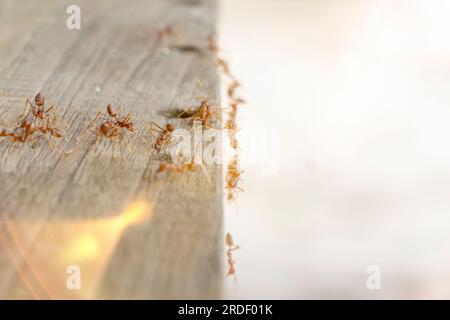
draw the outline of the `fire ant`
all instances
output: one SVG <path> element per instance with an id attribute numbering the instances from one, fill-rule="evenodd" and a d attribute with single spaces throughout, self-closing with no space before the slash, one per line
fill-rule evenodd
<path id="1" fill-rule="evenodd" d="M 57 138 L 61 138 L 62 136 L 58 129 L 51 126 L 48 120 L 45 125 L 37 126 L 27 119 L 23 119 L 16 128 L 15 127 L 12 131 L 8 131 L 4 129 L 0 132 L 0 137 L 11 137 L 13 142 L 25 143 L 35 132 L 39 132 L 43 134 L 50 134 L 50 136 Z"/>
<path id="2" fill-rule="evenodd" d="M 157 34 L 159 38 L 163 38 L 167 36 L 172 36 L 174 34 L 174 30 L 172 26 L 170 25 L 166 25 L 165 27 L 158 29 Z"/>
<path id="3" fill-rule="evenodd" d="M 156 123 L 152 122 L 151 123 L 152 126 L 156 126 L 158 128 L 150 128 L 151 131 L 155 131 L 159 134 L 155 142 L 154 147 L 157 152 L 160 152 L 170 141 L 172 137 L 172 134 L 175 129 L 173 125 L 172 124 L 168 124 L 163 128 L 159 126 Z"/>
<path id="4" fill-rule="evenodd" d="M 236 97 L 235 93 L 236 89 L 240 87 L 241 85 L 237 80 L 233 79 L 232 79 L 231 83 L 228 85 L 227 92 L 228 98 L 231 102 L 229 103 L 238 105 L 239 104 L 244 104 L 245 102 L 245 100 L 239 97 Z"/>
<path id="5" fill-rule="evenodd" d="M 203 127 L 212 128 L 212 122 L 216 114 L 216 110 L 214 110 L 209 101 L 209 97 L 203 96 L 205 97 L 201 97 L 201 101 L 199 106 L 194 109 L 190 108 L 183 110 L 180 114 L 179 118 L 193 118 L 190 120 L 192 127 L 195 121 L 201 121 Z M 203 89 L 202 83 L 197 79 L 197 84 Z"/>
<path id="6" fill-rule="evenodd" d="M 238 103 L 236 102 L 232 102 L 231 101 L 230 106 L 231 111 L 229 112 L 228 113 L 229 116 L 226 122 L 224 129 L 237 130 L 236 118 L 238 110 Z"/>
<path id="7" fill-rule="evenodd" d="M 121 111 L 123 107 L 119 106 L 116 111 L 111 104 L 108 104 L 106 108 L 106 112 L 98 112 L 96 116 L 87 126 L 83 131 L 83 133 L 77 138 L 73 148 L 65 152 L 69 154 L 73 152 L 75 147 L 85 135 L 87 131 L 95 132 L 97 142 L 99 138 L 104 137 L 108 139 L 112 139 L 115 137 L 119 137 L 121 133 L 127 144 L 128 144 L 128 141 L 123 133 L 124 132 L 128 131 L 138 136 L 142 141 L 142 137 L 137 133 L 135 131 L 131 113 L 129 113 L 125 116 L 121 116 Z M 91 129 L 92 124 L 97 124 L 97 128 L 93 131 Z M 98 120 L 102 121 L 99 123 L 96 121 Z"/>
<path id="8" fill-rule="evenodd" d="M 239 97 L 236 97 L 236 91 L 241 85 L 231 73 L 229 65 L 226 60 L 220 57 L 216 57 L 216 63 L 219 68 L 225 76 L 231 80 L 227 88 L 227 95 L 231 110 L 225 126 L 224 129 L 229 129 L 230 143 L 232 148 L 237 150 L 239 148 L 238 141 L 236 137 L 236 133 L 238 129 L 236 124 L 236 120 L 238 109 L 239 104 L 245 103 L 245 100 Z M 218 48 L 213 37 L 211 35 L 208 40 L 209 47 L 211 51 L 217 52 Z"/>
<path id="9" fill-rule="evenodd" d="M 233 239 L 230 233 L 227 233 L 225 239 L 225 243 L 227 247 L 227 251 L 226 251 L 228 267 L 227 276 L 235 275 L 235 272 L 234 261 L 232 258 L 232 252 L 238 250 L 239 246 L 235 244 Z"/>
<path id="10" fill-rule="evenodd" d="M 231 73 L 230 70 L 228 63 L 222 58 L 217 58 L 217 64 L 222 71 L 225 75 L 232 79 L 234 79 L 234 78 Z"/>
<path id="11" fill-rule="evenodd" d="M 41 133 L 45 134 L 49 133 L 52 137 L 59 138 L 63 137 L 62 136 L 58 129 L 50 125 L 50 121 L 47 117 L 47 121 L 45 125 L 39 126 L 35 128 L 41 132 Z"/>
<path id="12" fill-rule="evenodd" d="M 235 117 L 233 117 L 229 116 L 231 117 L 227 119 L 225 126 L 223 129 L 227 129 L 229 130 L 230 144 L 232 148 L 236 150 L 240 148 L 239 147 L 238 141 L 236 137 L 237 131 L 238 133 L 239 129 L 237 126 Z"/>
<path id="13" fill-rule="evenodd" d="M 245 190 L 238 186 L 238 184 L 240 180 L 240 176 L 241 176 L 243 172 L 238 169 L 237 157 L 235 155 L 235 157 L 229 164 L 227 169 L 226 184 L 226 189 L 228 190 L 227 199 L 230 201 L 234 200 L 237 193 L 237 191 L 243 191 Z"/>
<path id="14" fill-rule="evenodd" d="M 211 122 L 215 114 L 209 102 L 209 98 L 204 98 L 201 102 L 200 106 L 198 108 L 195 112 L 192 118 L 192 123 L 193 125 L 194 121 L 199 120 L 202 122 L 202 126 L 210 128 L 212 127 Z"/>
<path id="15" fill-rule="evenodd" d="M 108 104 L 106 110 L 107 108 L 107 114 L 110 118 L 102 118 L 103 122 L 98 126 L 96 133 L 97 133 L 97 137 L 102 136 L 109 138 L 117 137 L 119 135 L 120 129 L 125 129 L 133 133 L 135 133 L 131 115 L 129 112 L 126 116 L 120 117 L 120 111 L 115 111 L 110 103 Z M 96 121 L 102 113 L 99 113 L 94 121 Z M 119 106 L 119 110 L 121 109 Z"/>
<path id="16" fill-rule="evenodd" d="M 233 100 L 235 91 L 240 85 L 240 83 L 238 81 L 234 80 L 232 80 L 232 81 L 229 85 L 227 91 L 228 97 Z"/>
<path id="17" fill-rule="evenodd" d="M 49 112 L 54 108 L 52 106 L 45 110 L 45 99 L 39 92 L 35 97 L 35 103 L 34 106 L 30 99 L 26 100 L 24 112 L 20 116 L 18 125 L 12 130 L 3 129 L 0 133 L 0 137 L 11 137 L 12 141 L 15 142 L 25 143 L 29 137 L 33 136 L 36 132 L 43 134 L 48 140 L 48 135 L 55 138 L 61 138 L 62 136 L 58 128 L 53 125 L 56 120 L 56 116 Z M 28 108 L 29 106 L 32 114 L 28 114 Z M 47 141 L 51 144 L 50 140 Z"/>
<path id="18" fill-rule="evenodd" d="M 53 108 L 53 106 L 50 106 L 46 111 L 44 106 L 45 102 L 45 98 L 40 94 L 42 93 L 38 93 L 35 97 L 34 102 L 35 100 L 35 105 L 33 105 L 30 99 L 26 99 L 26 109 L 28 105 L 29 106 L 30 106 L 33 116 L 39 119 L 43 120 L 49 117 L 50 117 L 50 112 Z"/>
<path id="19" fill-rule="evenodd" d="M 202 126 L 210 128 L 212 127 L 212 120 L 215 114 L 209 102 L 209 98 L 204 97 L 200 103 L 200 106 L 195 109 L 189 108 L 183 110 L 177 109 L 172 112 L 172 117 L 175 118 L 186 119 L 191 118 L 190 123 L 192 126 L 196 120 L 201 121 Z"/>
<path id="20" fill-rule="evenodd" d="M 16 127 L 16 128 L 11 131 L 10 131 L 3 129 L 0 133 L 0 137 L 11 137 L 11 138 L 13 142 L 17 142 L 24 143 L 28 138 L 30 136 L 34 133 L 34 128 L 31 123 L 25 120 Z"/>
<path id="21" fill-rule="evenodd" d="M 191 164 L 191 163 L 178 166 L 174 164 L 166 163 L 161 163 L 157 172 L 158 173 L 166 171 L 167 172 L 177 172 L 182 173 L 190 171 L 196 171 L 196 167 L 195 164 Z"/>

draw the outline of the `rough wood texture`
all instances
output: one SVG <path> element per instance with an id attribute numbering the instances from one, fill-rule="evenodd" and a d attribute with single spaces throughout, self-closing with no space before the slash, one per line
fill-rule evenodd
<path id="1" fill-rule="evenodd" d="M 0 298 L 219 298 L 224 275 L 222 239 L 222 183 L 220 166 L 210 167 L 206 171 L 181 175 L 155 174 L 155 167 L 161 158 L 152 151 L 153 138 L 147 130 L 151 121 L 162 124 L 167 121 L 164 111 L 194 104 L 192 97 L 207 95 L 211 101 L 219 100 L 219 82 L 213 55 L 207 51 L 207 36 L 215 31 L 216 2 L 204 0 L 140 0 L 76 1 L 81 8 L 82 30 L 68 30 L 65 23 L 68 16 L 66 9 L 73 1 L 2 1 L 0 6 L 0 126 L 12 125 L 23 108 L 25 100 L 40 91 L 53 103 L 64 125 L 66 139 L 55 149 L 43 141 L 35 148 L 0 139 L 0 281 Z M 135 125 L 144 140 L 129 134 L 129 143 L 104 139 L 96 143 L 94 134 L 87 134 L 77 145 L 73 144 L 85 127 L 109 103 L 121 106 L 135 116 Z M 144 200 L 153 208 L 149 217 L 135 224 L 126 224 L 119 218 L 136 199 Z M 81 290 L 69 290 L 66 286 L 68 265 L 79 265 L 81 269 Z M 161 39 L 157 35 L 157 29 L 169 24 L 173 26 L 175 35 Z M 186 121 L 176 120 L 176 126 L 187 127 Z M 196 83 L 197 78 L 204 85 L 203 91 Z"/>

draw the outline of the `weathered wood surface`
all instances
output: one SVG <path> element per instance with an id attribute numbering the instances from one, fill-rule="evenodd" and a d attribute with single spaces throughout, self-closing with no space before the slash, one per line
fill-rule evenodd
<path id="1" fill-rule="evenodd" d="M 66 29 L 67 7 L 73 3 L 65 0 L 15 1 L 0 0 L 0 126 L 14 123 L 24 106 L 25 99 L 41 92 L 53 103 L 64 125 L 65 139 L 56 149 L 43 142 L 34 148 L 1 139 L 0 144 L 0 268 L 0 298 L 219 298 L 224 274 L 222 238 L 222 183 L 220 166 L 197 172 L 179 176 L 154 173 L 160 157 L 152 151 L 153 138 L 147 131 L 150 121 L 162 124 L 167 122 L 163 111 L 192 104 L 191 97 L 206 95 L 213 101 L 219 99 L 219 82 L 213 55 L 207 51 L 207 36 L 215 31 L 216 2 L 212 0 L 138 0 L 76 1 L 81 8 L 82 30 Z M 144 139 L 128 135 L 129 143 L 104 139 L 96 143 L 94 134 L 88 134 L 75 146 L 75 141 L 85 127 L 109 103 L 121 106 L 135 116 L 135 126 Z M 153 206 L 150 216 L 135 224 L 127 225 L 112 223 L 138 198 Z M 66 287 L 67 265 L 79 265 L 81 269 L 81 290 L 70 290 Z M 174 27 L 175 35 L 162 39 L 158 38 L 157 29 L 170 24 Z M 176 126 L 187 127 L 186 121 L 176 120 Z M 196 82 L 197 78 L 204 85 L 203 93 Z M 181 50 L 185 46 L 195 47 L 199 50 Z M 72 149 L 70 155 L 63 152 Z"/>

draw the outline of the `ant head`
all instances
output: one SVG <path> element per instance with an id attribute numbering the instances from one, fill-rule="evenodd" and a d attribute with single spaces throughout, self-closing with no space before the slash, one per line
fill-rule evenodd
<path id="1" fill-rule="evenodd" d="M 110 104 L 108 104 L 107 107 L 107 111 L 110 116 L 113 117 L 117 116 L 117 111 L 116 113 L 113 109 L 113 106 Z"/>
<path id="2" fill-rule="evenodd" d="M 233 239 L 230 233 L 227 233 L 226 236 L 226 244 L 229 246 L 233 245 L 234 241 L 233 243 Z"/>
<path id="3" fill-rule="evenodd" d="M 173 125 L 171 124 L 167 124 L 166 126 L 166 130 L 170 132 L 173 132 L 175 129 Z"/>
<path id="4" fill-rule="evenodd" d="M 37 95 L 35 97 L 35 102 L 36 106 L 41 107 L 44 105 L 45 100 L 43 96 L 42 97 L 41 93 L 37 93 Z"/>

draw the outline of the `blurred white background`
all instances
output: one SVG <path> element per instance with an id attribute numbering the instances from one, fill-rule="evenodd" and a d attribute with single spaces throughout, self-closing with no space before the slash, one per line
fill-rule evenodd
<path id="1" fill-rule="evenodd" d="M 279 134 L 279 167 L 275 175 L 262 174 L 259 165 L 244 165 L 243 187 L 247 190 L 235 202 L 227 206 L 226 225 L 242 249 L 235 253 L 237 282 L 227 279 L 227 298 L 299 298 L 450 298 L 450 151 L 448 145 L 450 134 L 450 42 L 447 36 L 450 29 L 450 2 L 445 0 L 245 0 L 223 0 L 221 4 L 220 30 L 221 44 L 234 72 L 244 85 L 242 92 L 249 104 L 241 109 L 239 124 L 244 130 L 274 128 Z M 368 290 L 366 269 L 370 264 L 381 267 L 381 290 Z"/>

